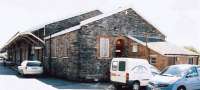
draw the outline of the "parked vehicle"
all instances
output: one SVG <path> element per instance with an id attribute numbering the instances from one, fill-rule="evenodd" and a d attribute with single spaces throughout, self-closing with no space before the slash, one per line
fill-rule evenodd
<path id="1" fill-rule="evenodd" d="M 27 61 L 23 61 L 21 64 L 21 66 L 18 66 L 18 70 L 19 74 L 24 75 L 39 75 L 43 73 L 43 68 L 40 61 L 31 61 L 25 60 Z"/>
<path id="2" fill-rule="evenodd" d="M 7 59 L 3 58 L 3 65 L 6 66 L 14 66 L 15 64 L 15 63 Z"/>
<path id="3" fill-rule="evenodd" d="M 148 87 L 151 90 L 200 90 L 200 66 L 194 65 L 184 64 L 180 64 L 182 65 L 176 65 L 170 66 L 163 70 L 160 75 L 157 75 L 149 82 Z"/>
<path id="4" fill-rule="evenodd" d="M 111 69 L 110 67 L 111 76 L 111 80 L 116 88 L 122 88 L 120 87 L 124 86 L 128 87 L 134 90 L 139 90 L 140 86 L 147 86 L 148 83 L 151 78 L 153 78 L 154 74 L 159 73 L 159 71 L 154 69 L 156 69 L 156 68 L 149 64 L 147 60 L 143 59 L 131 58 L 114 58 L 111 63 Z"/>

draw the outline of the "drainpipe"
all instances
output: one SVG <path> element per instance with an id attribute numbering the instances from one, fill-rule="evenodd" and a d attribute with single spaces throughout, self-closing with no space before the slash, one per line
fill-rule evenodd
<path id="1" fill-rule="evenodd" d="M 49 73 L 53 72 L 52 71 L 52 67 L 51 62 L 52 64 L 51 51 L 51 46 L 52 42 L 51 39 L 51 35 L 50 33 L 50 37 L 49 41 L 50 39 L 49 46 Z"/>
<path id="2" fill-rule="evenodd" d="M 199 56 L 197 56 L 197 65 L 199 65 Z"/>
<path id="3" fill-rule="evenodd" d="M 145 52 L 145 56 L 149 63 L 150 63 L 150 51 L 148 47 L 148 34 L 146 30 L 145 35 L 145 41 L 146 47 Z"/>

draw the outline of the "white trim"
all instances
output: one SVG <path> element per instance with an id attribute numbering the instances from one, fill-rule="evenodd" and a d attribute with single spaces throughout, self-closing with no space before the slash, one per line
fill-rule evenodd
<path id="1" fill-rule="evenodd" d="M 24 32 L 21 33 L 19 32 L 7 42 L 6 47 L 8 45 L 18 37 L 21 36 L 26 35 L 30 35 L 37 39 L 38 40 L 42 43 L 45 44 L 45 42 L 30 32 L 28 31 Z"/>
<path id="2" fill-rule="evenodd" d="M 66 29 L 57 33 L 51 35 L 51 38 L 55 38 L 54 37 L 62 35 L 73 31 L 77 30 L 81 28 L 81 25 L 77 25 L 77 26 L 72 27 L 68 29 Z M 50 36 L 48 36 L 43 39 L 47 40 L 45 39 L 50 39 Z"/>

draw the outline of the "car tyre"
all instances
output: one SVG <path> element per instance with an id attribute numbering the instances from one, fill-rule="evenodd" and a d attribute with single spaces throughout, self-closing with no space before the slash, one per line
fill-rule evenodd
<path id="1" fill-rule="evenodd" d="M 177 89 L 178 90 L 185 90 L 187 89 L 183 86 L 182 86 Z"/>
<path id="2" fill-rule="evenodd" d="M 131 87 L 132 90 L 139 90 L 140 88 L 140 83 L 138 82 L 134 82 Z"/>
<path id="3" fill-rule="evenodd" d="M 22 70 L 20 73 L 19 71 L 19 75 L 22 77 L 24 77 L 24 74 Z"/>
<path id="4" fill-rule="evenodd" d="M 108 89 L 105 90 L 117 90 L 117 87 L 113 84 L 109 86 Z"/>

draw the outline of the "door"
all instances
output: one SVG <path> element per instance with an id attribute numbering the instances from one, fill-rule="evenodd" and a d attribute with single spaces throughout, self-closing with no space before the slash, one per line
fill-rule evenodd
<path id="1" fill-rule="evenodd" d="M 124 40 L 120 39 L 119 38 L 116 42 L 116 46 L 115 49 L 116 47 L 115 53 L 116 57 L 123 57 L 124 51 Z"/>
<path id="2" fill-rule="evenodd" d="M 147 85 L 148 81 L 153 77 L 150 70 L 147 66 L 147 64 L 145 67 L 145 63 L 144 65 L 135 65 L 132 69 L 131 67 L 130 74 L 130 80 L 139 80 L 142 86 Z"/>
<path id="3" fill-rule="evenodd" d="M 196 67 L 192 67 L 188 72 L 186 76 L 186 82 L 185 80 L 186 85 L 190 88 L 188 89 L 195 90 L 199 90 L 200 88 L 200 79 L 199 74 Z"/>
<path id="4" fill-rule="evenodd" d="M 114 61 L 112 62 L 111 71 L 111 80 L 115 82 L 126 83 L 127 79 L 127 78 L 126 74 L 127 76 L 126 71 L 126 62 L 124 61 Z"/>

